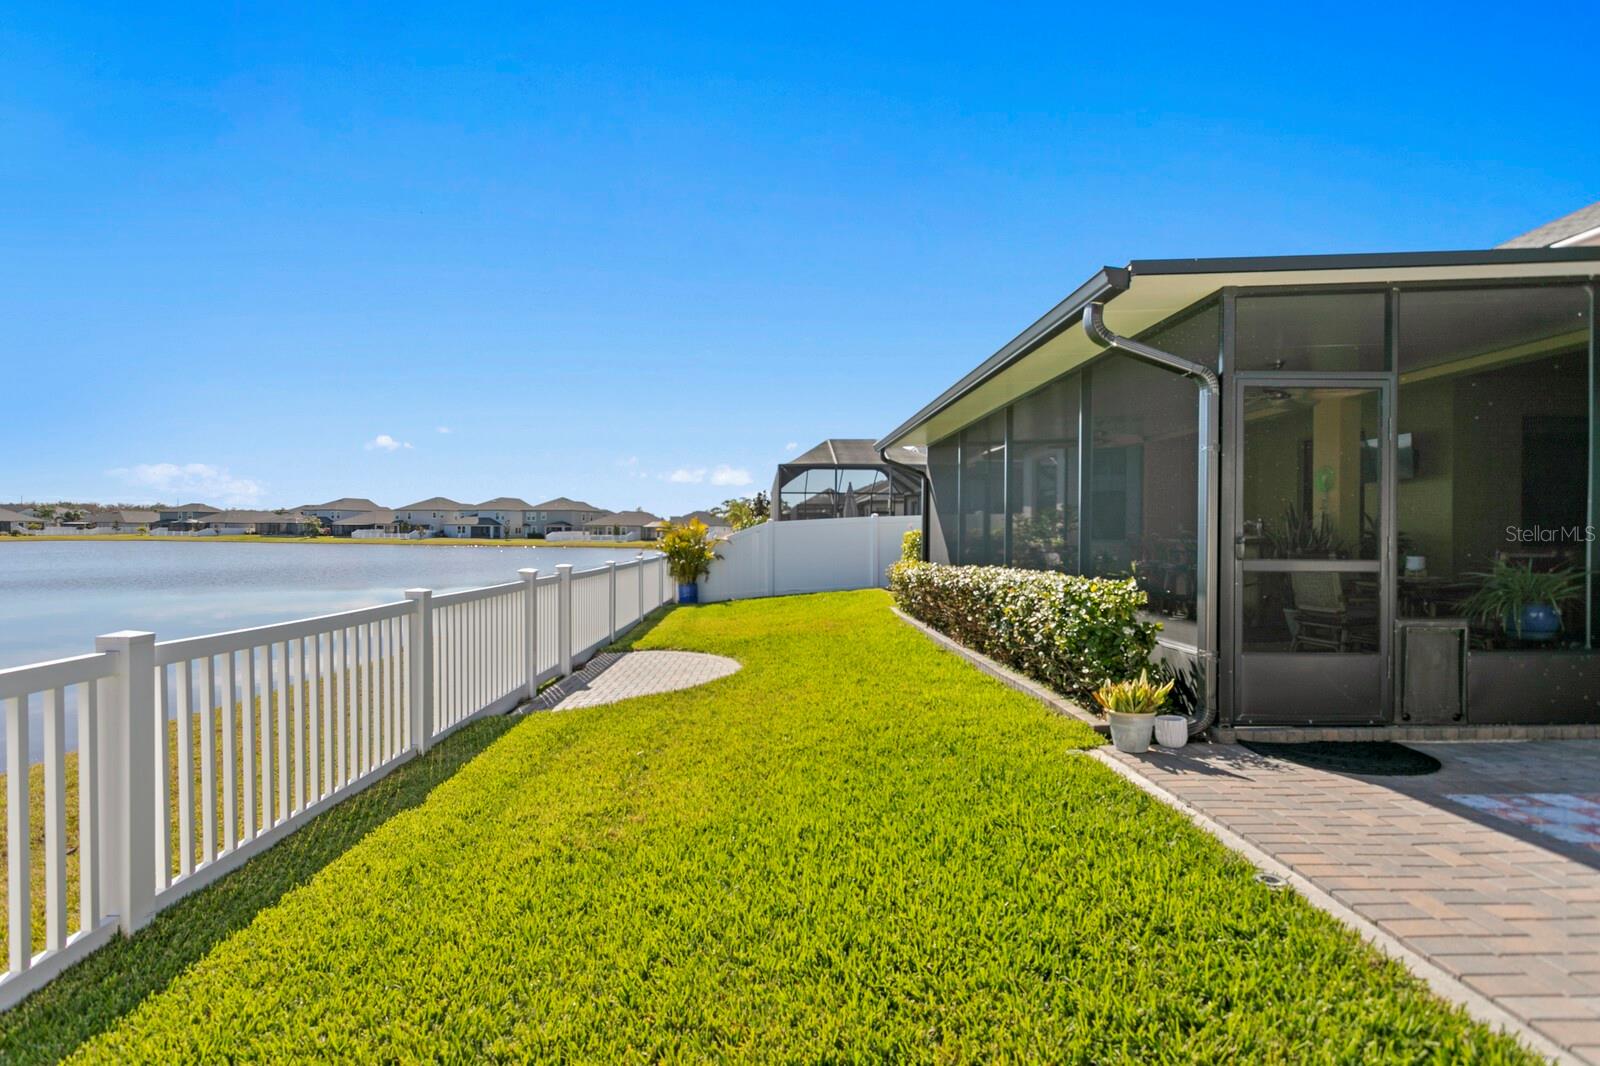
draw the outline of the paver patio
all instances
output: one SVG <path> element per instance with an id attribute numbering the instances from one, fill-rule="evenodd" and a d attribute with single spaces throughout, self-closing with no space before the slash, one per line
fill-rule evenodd
<path id="1" fill-rule="evenodd" d="M 683 651 L 650 650 L 619 654 L 611 653 L 599 656 L 584 668 L 544 694 L 546 706 L 558 710 L 597 706 L 635 697 L 695 687 L 727 676 L 741 669 L 739 662 L 723 656 Z"/>
<path id="2" fill-rule="evenodd" d="M 1600 1063 L 1600 849 L 1586 796 L 1600 783 L 1600 741 L 1411 744 L 1442 761 L 1439 773 L 1418 777 L 1362 777 L 1312 769 L 1227 744 L 1131 756 L 1106 747 L 1100 753 L 1244 840 L 1526 1027 L 1580 1062 Z"/>

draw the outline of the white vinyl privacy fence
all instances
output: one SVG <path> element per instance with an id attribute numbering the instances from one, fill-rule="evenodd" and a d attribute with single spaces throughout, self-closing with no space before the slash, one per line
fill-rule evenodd
<path id="1" fill-rule="evenodd" d="M 157 642 L 154 633 L 126 631 L 99 637 L 94 653 L 0 671 L 0 705 L 5 731 L 6 972 L 0 978 L 0 1010 L 9 1007 L 122 929 L 131 934 L 162 909 L 227 872 L 475 718 L 509 710 L 668 601 L 672 587 L 664 559 L 657 555 L 579 572 L 564 564 L 550 575 L 523 569 L 517 582 L 436 595 L 425 589 L 406 590 L 404 600 L 337 614 L 193 638 Z M 29 766 L 31 732 L 42 729 L 42 763 Z M 76 716 L 77 751 L 66 751 L 67 715 Z M 42 828 L 32 822 L 35 804 L 42 810 Z"/>
<path id="2" fill-rule="evenodd" d="M 921 516 L 875 516 L 770 522 L 741 530 L 718 542 L 715 550 L 721 558 L 713 563 L 709 575 L 700 584 L 700 599 L 707 602 L 790 594 L 881 587 L 887 585 L 887 569 L 900 557 L 903 534 L 921 528 Z"/>

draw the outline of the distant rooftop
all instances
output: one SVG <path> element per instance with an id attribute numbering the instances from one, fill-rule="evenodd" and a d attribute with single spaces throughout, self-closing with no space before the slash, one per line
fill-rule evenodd
<path id="1" fill-rule="evenodd" d="M 532 506 L 531 509 L 553 511 L 590 511 L 599 512 L 605 509 L 583 501 L 578 501 L 565 497 L 557 497 Z"/>
<path id="2" fill-rule="evenodd" d="M 804 466 L 842 467 L 857 466 L 881 466 L 884 461 L 876 449 L 872 439 L 830 438 L 794 457 L 783 461 L 780 465 L 787 467 Z M 921 448 L 900 449 L 890 457 L 904 465 L 925 465 L 926 457 Z"/>
<path id="3" fill-rule="evenodd" d="M 456 501 L 442 497 L 432 497 L 396 509 L 405 511 L 424 510 L 459 510 L 468 506 Z"/>
<path id="4" fill-rule="evenodd" d="M 502 496 L 476 505 L 479 509 L 502 510 L 523 510 L 532 509 L 532 505 L 520 498 Z"/>
<path id="5" fill-rule="evenodd" d="M 1600 246 L 1600 200 L 1567 215 L 1547 223 L 1501 244 L 1499 248 L 1542 248 Z"/>
<path id="6" fill-rule="evenodd" d="M 381 510 L 380 506 L 370 499 L 345 497 L 319 504 L 312 504 L 304 505 L 299 509 L 303 511 L 324 510 L 355 510 L 365 512 Z"/>
<path id="7" fill-rule="evenodd" d="M 647 526 L 661 520 L 659 516 L 644 511 L 629 511 L 603 514 L 584 524 L 590 527 L 619 526 Z"/>

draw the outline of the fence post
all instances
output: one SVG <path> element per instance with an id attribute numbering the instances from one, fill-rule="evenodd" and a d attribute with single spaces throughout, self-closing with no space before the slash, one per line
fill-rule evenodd
<path id="1" fill-rule="evenodd" d="M 880 556 L 879 516 L 875 511 L 869 517 L 869 523 L 868 534 L 870 539 L 869 556 L 870 575 L 867 587 L 879 587 L 883 579 Z"/>
<path id="2" fill-rule="evenodd" d="M 617 597 L 616 564 L 615 560 L 608 560 L 606 564 L 609 581 L 608 608 L 608 618 L 609 642 L 615 642 L 617 634 Z"/>
<path id="3" fill-rule="evenodd" d="M 637 624 L 643 622 L 646 613 L 645 602 L 645 559 L 641 552 L 636 561 L 638 599 L 638 611 Z"/>
<path id="4" fill-rule="evenodd" d="M 559 579 L 557 620 L 558 624 L 558 647 L 561 677 L 569 676 L 572 671 L 572 564 L 563 563 L 556 566 Z"/>
<path id="5" fill-rule="evenodd" d="M 99 842 L 102 904 L 106 916 L 116 915 L 121 929 L 130 935 L 153 917 L 157 864 L 157 804 L 166 804 L 165 775 L 156 774 L 155 633 L 121 631 L 96 637 L 96 651 L 115 653 L 118 657 L 101 710 L 100 747 L 97 767 L 100 778 Z"/>
<path id="6" fill-rule="evenodd" d="M 517 571 L 524 582 L 525 592 L 525 643 L 524 652 L 527 681 L 527 697 L 532 700 L 537 694 L 539 685 L 538 678 L 538 619 L 537 586 L 538 569 L 534 568 L 523 568 Z"/>
<path id="7" fill-rule="evenodd" d="M 434 677 L 434 655 L 432 631 L 431 589 L 414 588 L 405 590 L 404 595 L 415 604 L 415 609 L 411 622 L 411 645 L 409 659 L 410 719 L 413 749 L 420 754 L 428 752 L 431 744 L 435 718 L 433 683 Z"/>

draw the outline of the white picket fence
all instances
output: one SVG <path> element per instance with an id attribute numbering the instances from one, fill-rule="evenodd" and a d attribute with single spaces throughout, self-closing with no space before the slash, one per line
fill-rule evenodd
<path id="1" fill-rule="evenodd" d="M 130 934 L 171 903 L 220 877 L 473 719 L 509 710 L 551 678 L 560 677 L 669 599 L 673 590 L 664 558 L 655 555 L 578 572 L 563 564 L 551 575 L 523 569 L 515 582 L 436 595 L 427 589 L 408 589 L 403 600 L 331 615 L 192 638 L 157 642 L 154 633 L 127 631 L 101 636 L 91 654 L 0 671 L 0 704 L 6 736 L 6 869 L 8 969 L 0 979 L 0 1010 L 13 1005 L 108 940 L 119 927 Z M 35 787 L 43 790 L 43 899 L 35 889 L 29 804 Z M 36 720 L 42 730 L 43 764 L 29 768 L 30 735 Z M 76 714 L 77 752 L 66 751 L 67 713 Z M 68 789 L 76 783 L 76 828 L 68 837 Z M 38 937 L 34 915 L 42 910 L 44 932 Z"/>
<path id="2" fill-rule="evenodd" d="M 719 541 L 715 549 L 720 558 L 712 564 L 709 575 L 700 582 L 700 599 L 706 602 L 801 593 L 885 587 L 887 568 L 900 557 L 903 534 L 921 527 L 921 516 L 873 516 L 770 522 L 740 530 Z"/>

